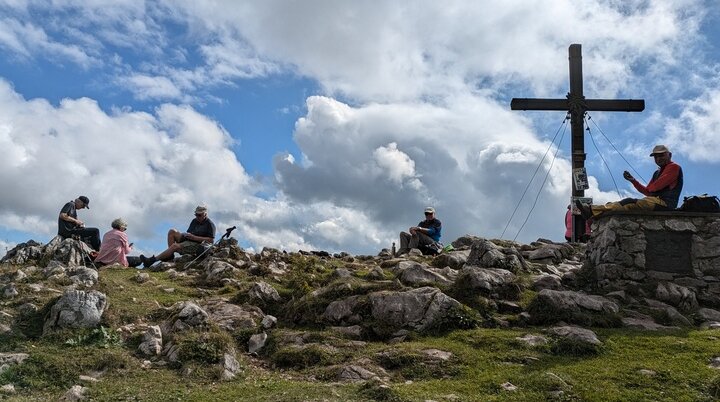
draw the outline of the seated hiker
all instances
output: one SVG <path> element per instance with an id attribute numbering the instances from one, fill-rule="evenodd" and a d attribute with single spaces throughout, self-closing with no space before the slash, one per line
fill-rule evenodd
<path id="1" fill-rule="evenodd" d="M 572 220 L 573 213 L 573 209 L 572 211 L 571 205 L 568 205 L 567 210 L 565 217 L 565 225 L 566 229 L 565 234 L 565 238 L 567 242 L 571 242 L 572 238 L 572 226 L 573 218 Z M 585 225 L 585 231 L 579 240 L 581 242 L 587 242 L 591 234 L 591 230 L 590 226 L 591 224 L 591 220 L 586 220 Z M 577 214 L 577 212 L 574 213 Z"/>
<path id="2" fill-rule="evenodd" d="M 435 211 L 433 207 L 427 207 L 424 212 L 426 218 L 416 226 L 409 228 L 409 233 L 405 232 L 400 232 L 400 248 L 398 251 L 398 256 L 407 253 L 413 248 L 418 248 L 437 245 L 441 236 L 441 221 L 435 218 Z"/>
<path id="3" fill-rule="evenodd" d="M 112 229 L 104 234 L 99 252 L 95 259 L 95 264 L 101 266 L 106 265 L 119 264 L 125 267 L 135 267 L 141 264 L 140 257 L 126 256 L 132 249 L 133 244 L 128 242 L 128 238 L 125 232 L 127 229 L 127 223 L 121 218 L 117 218 L 111 222 Z"/>
<path id="4" fill-rule="evenodd" d="M 70 201 L 63 206 L 60 212 L 58 220 L 58 234 L 64 238 L 69 238 L 73 236 L 79 236 L 81 240 L 87 243 L 97 252 L 101 246 L 99 231 L 97 228 L 86 228 L 83 221 L 77 219 L 77 209 L 89 208 L 89 198 L 85 196 L 80 196 L 73 201 Z"/>
<path id="5" fill-rule="evenodd" d="M 597 205 L 585 206 L 576 199 L 576 204 L 585 219 L 595 216 L 607 211 L 620 210 L 672 210 L 676 208 L 683 185 L 683 172 L 679 165 L 671 161 L 672 154 L 666 146 L 658 145 L 653 148 L 651 155 L 659 168 L 653 175 L 647 186 L 643 186 L 627 171 L 623 172 L 623 177 L 632 183 L 635 188 L 646 197 L 639 199 L 627 198 L 617 202 L 611 202 L 604 205 Z"/>
<path id="6" fill-rule="evenodd" d="M 171 260 L 176 252 L 182 255 L 191 254 L 197 254 L 203 251 L 202 243 L 213 243 L 216 230 L 215 224 L 207 217 L 207 206 L 201 205 L 195 209 L 195 217 L 191 222 L 186 232 L 182 233 L 175 229 L 169 229 L 167 236 L 167 240 L 168 248 L 156 256 L 147 257 L 140 255 L 142 261 L 145 268 L 149 267 L 157 261 L 166 261 Z"/>

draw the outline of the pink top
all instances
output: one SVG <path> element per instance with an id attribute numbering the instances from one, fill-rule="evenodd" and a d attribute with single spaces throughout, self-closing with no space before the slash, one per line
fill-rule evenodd
<path id="1" fill-rule="evenodd" d="M 99 252 L 95 260 L 108 265 L 118 263 L 126 267 L 128 266 L 128 264 L 126 256 L 132 249 L 129 244 L 127 235 L 122 231 L 114 228 L 112 230 L 104 234 Z"/>
<path id="2" fill-rule="evenodd" d="M 568 238 L 572 237 L 572 214 L 570 209 L 568 209 L 565 216 L 565 222 L 566 228 L 565 237 Z M 590 225 L 590 221 L 586 221 L 585 234 L 588 235 L 591 233 Z"/>

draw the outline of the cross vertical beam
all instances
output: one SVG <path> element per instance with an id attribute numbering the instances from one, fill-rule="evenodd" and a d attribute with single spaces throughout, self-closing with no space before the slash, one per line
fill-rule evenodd
<path id="1" fill-rule="evenodd" d="M 610 99 L 585 99 L 583 91 L 582 62 L 581 44 L 572 44 L 569 48 L 569 68 L 570 90 L 565 99 L 544 99 L 512 98 L 511 103 L 511 110 L 528 110 L 565 111 L 570 113 L 571 121 L 571 147 L 572 169 L 583 168 L 586 157 L 584 149 L 584 116 L 587 111 L 615 111 L 638 112 L 643 111 L 645 106 L 643 99 L 638 100 L 628 99 L 624 100 Z M 577 241 L 585 233 L 585 221 L 580 215 L 573 215 L 573 224 L 572 241 Z M 576 188 L 574 181 L 571 177 L 572 197 L 584 197 L 584 190 Z"/>

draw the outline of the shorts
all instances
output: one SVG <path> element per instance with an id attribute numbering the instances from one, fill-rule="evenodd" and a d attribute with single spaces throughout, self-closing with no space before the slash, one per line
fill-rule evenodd
<path id="1" fill-rule="evenodd" d="M 203 248 L 202 244 L 194 241 L 186 240 L 179 243 L 181 248 L 177 252 L 182 255 L 193 254 L 198 254 L 202 252 Z"/>

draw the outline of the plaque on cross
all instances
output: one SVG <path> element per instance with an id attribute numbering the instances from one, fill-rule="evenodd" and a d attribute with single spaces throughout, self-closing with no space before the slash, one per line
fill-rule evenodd
<path id="1" fill-rule="evenodd" d="M 645 106 L 643 99 L 585 99 L 583 91 L 581 44 L 572 44 L 569 48 L 569 72 L 570 90 L 565 99 L 549 99 L 515 98 L 511 99 L 511 110 L 528 110 L 561 111 L 569 112 L 571 119 L 571 144 L 572 170 L 584 168 L 584 163 L 586 156 L 584 149 L 584 116 L 587 111 L 614 111 L 637 112 L 643 111 Z M 573 215 L 573 222 L 572 241 L 577 241 L 585 232 L 585 222 L 581 215 Z M 575 186 L 571 177 L 571 182 L 573 182 L 572 197 L 584 197 L 584 190 Z"/>

